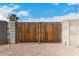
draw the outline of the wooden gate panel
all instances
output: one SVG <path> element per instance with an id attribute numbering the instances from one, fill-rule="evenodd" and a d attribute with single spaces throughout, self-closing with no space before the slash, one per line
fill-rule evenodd
<path id="1" fill-rule="evenodd" d="M 35 36 L 37 42 L 39 39 L 39 23 L 36 23 L 36 31 Z"/>
<path id="2" fill-rule="evenodd" d="M 38 41 L 38 35 L 39 37 L 38 28 L 38 24 L 37 23 L 33 23 L 27 22 L 29 23 L 18 23 L 18 29 L 19 27 L 18 32 L 18 37 L 19 41 L 24 41 L 27 42 L 25 41 L 29 42 L 27 41 L 31 42 Z"/>
<path id="3" fill-rule="evenodd" d="M 26 23 L 24 25 L 24 41 L 29 41 L 29 34 L 28 36 L 29 32 L 29 25 L 30 24 Z"/>
<path id="4" fill-rule="evenodd" d="M 29 37 L 29 41 L 38 41 L 36 33 L 36 28 L 37 30 L 36 25 L 36 23 L 31 23 L 27 24 L 29 25 L 29 35 L 28 33 Z"/>
<path id="5" fill-rule="evenodd" d="M 41 24 L 40 29 L 40 41 L 43 42 L 56 42 L 61 41 L 61 24 L 57 22 L 55 23 L 50 23 L 46 22 L 48 23 L 39 23 Z"/>
<path id="6" fill-rule="evenodd" d="M 19 41 L 24 41 L 24 24 L 22 23 L 18 23 L 18 37 Z"/>
<path id="7" fill-rule="evenodd" d="M 46 38 L 45 33 L 45 23 L 40 23 L 40 34 L 39 32 L 40 38 L 39 37 L 40 41 L 46 41 L 45 36 Z"/>
<path id="8" fill-rule="evenodd" d="M 57 42 L 61 41 L 61 23 L 59 22 L 43 22 L 37 23 L 39 22 L 35 23 L 37 22 L 25 22 L 21 23 L 18 23 L 18 40 L 21 41 L 27 41 L 32 42 L 41 40 L 39 41 L 43 42 Z"/>
<path id="9" fill-rule="evenodd" d="M 56 30 L 55 28 L 56 32 L 55 30 L 56 34 L 56 39 L 54 40 L 58 41 L 61 41 L 61 23 L 57 23 L 55 24 L 56 26 Z"/>
<path id="10" fill-rule="evenodd" d="M 46 32 L 45 30 L 46 34 L 46 39 L 45 37 L 46 41 L 54 41 L 52 40 L 53 38 L 52 34 L 53 36 L 52 31 L 53 33 L 52 28 L 52 23 L 46 23 L 46 27 L 45 25 L 46 29 L 45 27 Z"/>
<path id="11" fill-rule="evenodd" d="M 54 42 L 62 41 L 61 40 L 61 32 L 60 34 L 61 30 L 61 25 L 58 21 L 57 23 L 52 23 L 52 34 L 53 38 L 52 36 Z"/>

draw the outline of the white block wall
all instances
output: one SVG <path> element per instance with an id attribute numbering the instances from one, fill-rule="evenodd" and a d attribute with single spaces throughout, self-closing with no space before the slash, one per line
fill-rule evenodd
<path id="1" fill-rule="evenodd" d="M 62 23 L 62 43 L 64 44 L 76 46 L 79 46 L 79 20 L 69 20 L 71 21 L 67 20 L 64 20 Z"/>
<path id="2" fill-rule="evenodd" d="M 11 43 L 15 43 L 16 39 L 16 32 L 15 21 L 12 21 L 8 22 L 8 24 L 9 32 L 8 30 L 9 33 L 8 38 L 10 39 L 9 42 Z"/>
<path id="3" fill-rule="evenodd" d="M 69 20 L 64 20 L 62 23 L 62 36 L 61 34 L 62 38 L 62 43 L 66 45 L 69 45 Z"/>
<path id="4" fill-rule="evenodd" d="M 70 23 L 70 45 L 74 45 L 79 46 L 79 20 L 71 20 Z"/>

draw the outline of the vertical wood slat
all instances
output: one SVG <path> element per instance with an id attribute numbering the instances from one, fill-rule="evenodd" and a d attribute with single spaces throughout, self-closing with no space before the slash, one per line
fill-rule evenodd
<path id="1" fill-rule="evenodd" d="M 30 23 L 19 23 L 19 27 L 18 25 L 19 31 L 18 29 L 19 33 L 19 39 L 18 37 L 19 41 L 31 41 L 29 42 L 34 41 L 38 41 L 38 26 L 35 26 L 39 24 L 35 23 L 32 23 L 28 22 Z M 37 29 L 36 30 L 36 28 L 37 28 Z"/>
<path id="2" fill-rule="evenodd" d="M 29 25 L 28 23 L 25 23 L 25 27 L 24 32 L 25 30 L 24 37 L 24 41 L 27 41 L 25 40 L 29 41 L 29 34 L 28 36 L 29 32 L 29 27 L 28 29 Z M 27 35 L 26 36 L 26 34 L 27 34 Z"/>
<path id="3" fill-rule="evenodd" d="M 40 41 L 45 41 L 45 23 L 40 23 L 40 34 L 39 32 L 40 36 Z"/>
<path id="4" fill-rule="evenodd" d="M 40 33 L 41 37 L 40 35 L 41 40 L 39 41 L 46 42 L 56 42 L 61 41 L 61 24 L 57 22 L 58 23 L 41 23 L 40 29 L 41 28 Z"/>
<path id="5" fill-rule="evenodd" d="M 52 22 L 54 23 L 50 22 L 46 22 L 36 23 L 32 22 L 34 23 L 30 22 L 26 22 L 22 23 L 19 23 L 19 27 L 18 25 L 19 31 L 18 29 L 19 33 L 19 39 L 18 37 L 19 41 L 27 41 L 32 42 L 36 41 L 47 42 L 56 42 L 61 41 L 61 23 L 57 22 Z M 40 25 L 40 26 L 39 27 L 39 25 Z"/>
<path id="6" fill-rule="evenodd" d="M 29 23 L 29 40 L 33 41 L 37 41 L 36 36 L 36 23 Z"/>
<path id="7" fill-rule="evenodd" d="M 21 23 L 19 24 L 18 25 L 18 29 L 19 27 L 18 31 L 18 35 L 19 41 L 23 41 L 24 39 L 24 25 L 25 24 Z"/>

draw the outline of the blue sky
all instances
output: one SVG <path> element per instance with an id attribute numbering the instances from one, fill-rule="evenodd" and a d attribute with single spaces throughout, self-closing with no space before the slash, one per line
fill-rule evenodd
<path id="1" fill-rule="evenodd" d="M 6 15 L 11 13 L 15 13 L 20 19 L 20 21 L 25 20 L 27 21 L 29 19 L 33 19 L 34 22 L 34 19 L 42 19 L 40 18 L 44 19 L 43 18 L 47 19 L 51 19 L 52 17 L 52 19 L 58 17 L 66 16 L 66 18 L 69 14 L 69 16 L 73 14 L 73 15 L 77 16 L 77 15 L 79 12 L 79 4 L 73 3 L 4 3 L 0 4 L 0 11 L 2 18 L 6 18 L 5 14 Z"/>

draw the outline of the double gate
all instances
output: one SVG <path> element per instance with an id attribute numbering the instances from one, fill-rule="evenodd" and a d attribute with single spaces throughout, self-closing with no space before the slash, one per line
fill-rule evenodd
<path id="1" fill-rule="evenodd" d="M 41 42 L 60 42 L 61 40 L 61 23 L 59 22 L 19 22 L 17 25 L 18 32 L 17 30 L 18 34 L 17 33 L 18 38 L 18 41 L 23 42 L 36 42 L 40 41 Z"/>

